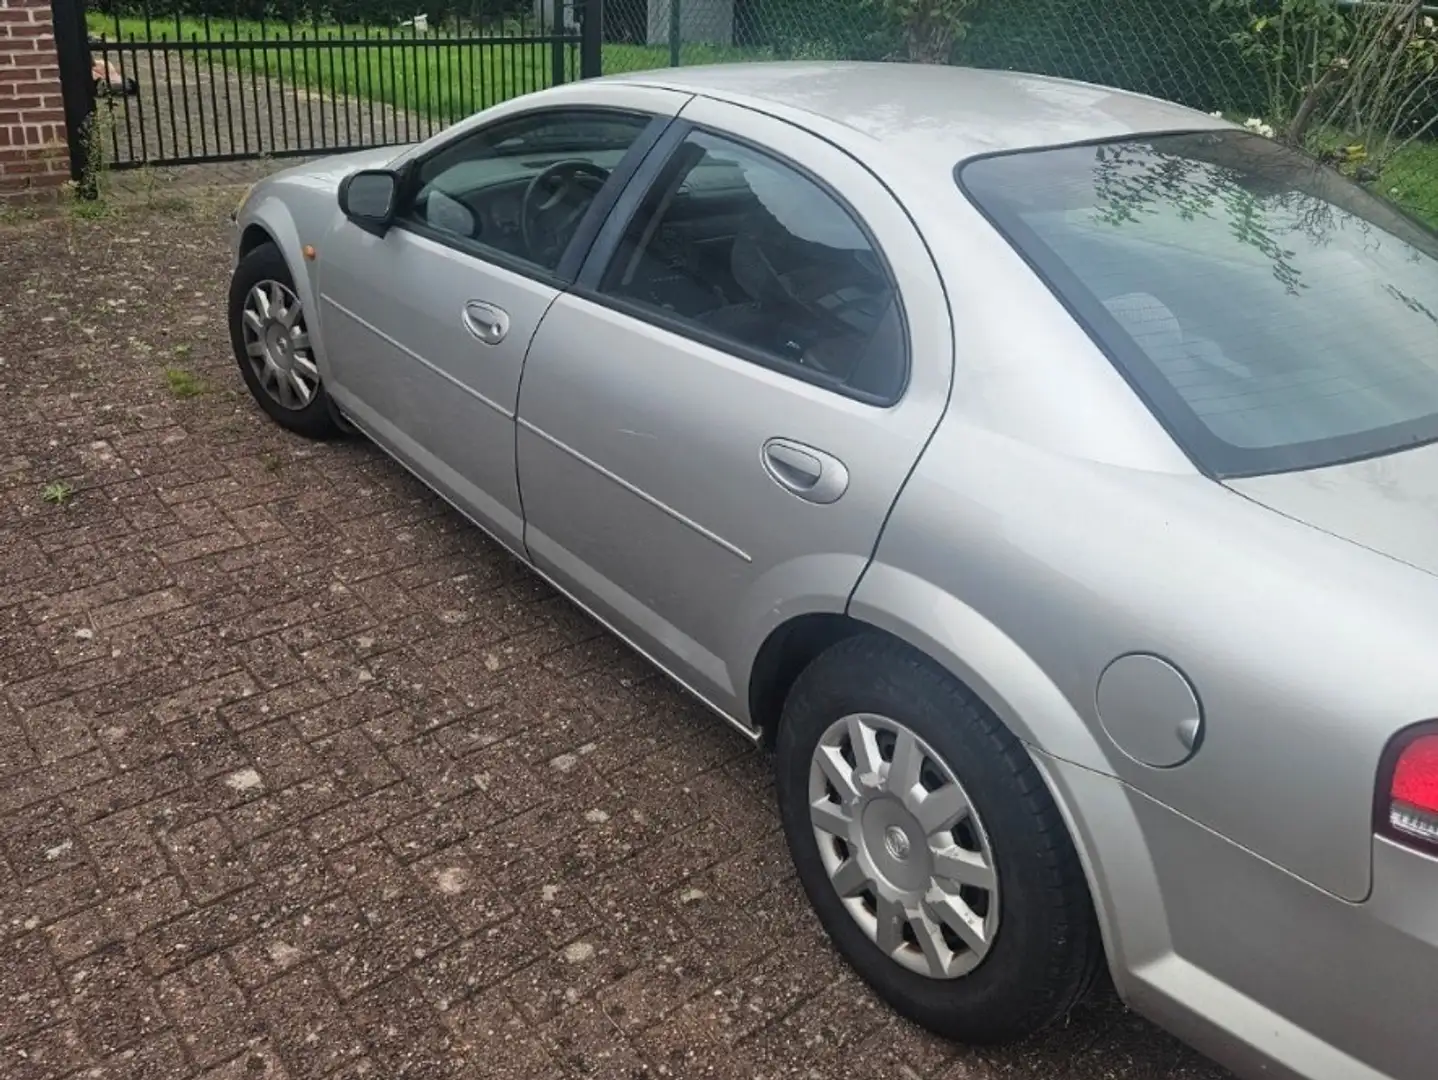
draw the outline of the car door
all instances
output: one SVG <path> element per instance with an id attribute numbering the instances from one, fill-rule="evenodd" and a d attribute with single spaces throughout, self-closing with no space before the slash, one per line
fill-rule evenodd
<path id="1" fill-rule="evenodd" d="M 609 203 L 686 98 L 659 91 L 611 95 L 614 105 L 564 104 L 511 114 L 466 130 L 404 164 L 396 225 L 378 236 L 342 218 L 324 242 L 318 273 L 322 329 L 331 371 L 328 383 L 335 401 L 362 429 L 503 542 L 518 549 L 522 532 L 514 453 L 514 411 L 526 349 L 546 310 L 577 269 Z M 564 162 L 586 171 L 548 174 Z"/>
<path id="2" fill-rule="evenodd" d="M 954 364 L 949 310 L 932 258 L 905 212 L 883 185 L 854 158 L 798 127 L 738 106 L 698 97 L 686 107 L 618 203 L 571 291 L 555 301 L 531 344 L 521 395 L 517 441 L 528 550 L 537 565 L 687 685 L 733 718 L 747 720 L 746 675 L 767 632 L 796 613 L 841 612 L 874 547 L 886 515 L 945 407 Z"/>

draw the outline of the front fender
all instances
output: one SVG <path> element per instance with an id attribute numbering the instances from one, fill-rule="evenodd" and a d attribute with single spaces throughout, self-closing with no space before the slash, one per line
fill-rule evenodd
<path id="1" fill-rule="evenodd" d="M 303 235 L 290 202 L 294 197 L 283 198 L 276 190 L 254 192 L 237 216 L 236 246 L 238 251 L 239 240 L 249 228 L 261 228 L 271 239 L 284 257 L 304 309 L 312 348 L 323 380 L 330 381 L 331 372 L 325 348 L 321 309 L 318 300 L 317 262 L 304 259 L 303 248 L 306 243 L 318 246 L 323 237 L 312 227 L 305 230 L 309 235 Z M 302 197 L 312 197 L 308 191 Z"/>

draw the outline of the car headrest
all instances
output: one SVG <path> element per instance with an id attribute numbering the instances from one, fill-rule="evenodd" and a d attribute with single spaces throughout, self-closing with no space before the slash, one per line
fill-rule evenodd
<path id="1" fill-rule="evenodd" d="M 1119 295 L 1104 301 L 1105 307 L 1120 323 L 1128 334 L 1150 355 L 1180 346 L 1184 343 L 1184 333 L 1176 315 L 1156 297 L 1149 293 L 1136 292 Z"/>

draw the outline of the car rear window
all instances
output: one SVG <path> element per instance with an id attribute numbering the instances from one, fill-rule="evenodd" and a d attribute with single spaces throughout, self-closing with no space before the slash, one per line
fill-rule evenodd
<path id="1" fill-rule="evenodd" d="M 1253 475 L 1318 467 L 1391 452 L 1438 439 L 1438 234 L 1326 166 L 1260 135 L 1224 130 L 1027 151 L 972 160 L 957 169 L 958 183 L 1049 283 L 1200 467 L 1217 476 Z"/>

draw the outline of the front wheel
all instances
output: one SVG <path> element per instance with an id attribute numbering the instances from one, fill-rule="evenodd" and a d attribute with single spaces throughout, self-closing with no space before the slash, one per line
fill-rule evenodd
<path id="1" fill-rule="evenodd" d="M 878 636 L 858 636 L 832 646 L 802 673 L 785 705 L 776 747 L 777 784 L 784 829 L 801 882 L 835 946 L 882 998 L 903 1015 L 941 1035 L 971 1043 L 1001 1043 L 1023 1038 L 1065 1015 L 1090 986 L 1103 958 L 1094 914 L 1077 856 L 1057 809 L 1026 751 L 993 714 L 947 673 L 901 644 Z"/>
<path id="2" fill-rule="evenodd" d="M 228 308 L 232 346 L 243 378 L 254 399 L 274 421 L 293 432 L 311 438 L 326 438 L 340 433 L 314 355 L 305 312 L 284 257 L 276 246 L 267 242 L 244 255 L 231 280 Z"/>

